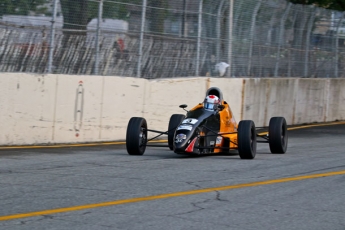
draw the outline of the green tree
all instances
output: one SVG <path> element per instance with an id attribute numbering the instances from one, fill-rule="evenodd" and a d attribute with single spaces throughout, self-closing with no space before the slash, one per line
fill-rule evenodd
<path id="1" fill-rule="evenodd" d="M 98 8 L 99 2 L 95 1 L 85 0 L 61 0 L 62 13 L 64 18 L 64 22 L 63 29 L 77 31 L 75 30 L 86 31 L 87 24 L 94 18 L 98 18 Z M 167 10 L 168 5 L 167 0 L 148 0 L 147 17 L 151 22 L 149 28 L 150 31 L 156 33 L 164 33 L 164 21 L 167 16 Z M 103 3 L 103 18 L 111 18 L 122 19 L 126 20 L 128 18 L 130 11 L 130 6 L 135 5 L 142 6 L 142 0 L 117 0 L 116 2 L 108 0 L 104 0 Z M 78 32 L 78 34 L 85 34 L 85 32 Z M 66 34 L 71 32 L 65 32 Z"/>
<path id="2" fill-rule="evenodd" d="M 345 11 L 345 1 L 343 0 L 291 0 L 289 1 L 295 4 L 309 4 L 307 5 L 313 4 L 319 7 L 335 10 L 341 11 Z"/>
<path id="3" fill-rule="evenodd" d="M 68 30 L 72 30 L 75 32 L 70 32 L 66 31 L 65 33 L 81 34 L 85 34 L 86 29 L 87 25 L 93 18 L 98 18 L 99 1 L 81 0 L 61 0 L 61 4 L 62 12 L 64 19 L 64 23 L 63 28 Z M 127 19 L 129 12 L 128 7 L 125 3 L 135 4 L 141 1 L 139 0 L 119 0 L 115 2 L 113 1 L 103 1 L 103 10 L 102 17 L 106 18 Z M 80 33 L 75 31 L 80 30 Z"/>
<path id="4" fill-rule="evenodd" d="M 29 15 L 31 12 L 36 13 L 45 13 L 47 9 L 39 6 L 42 6 L 43 4 L 48 2 L 48 0 L 0 0 L 0 16 L 5 15 Z"/>
<path id="5" fill-rule="evenodd" d="M 63 29 L 68 30 L 72 30 L 70 31 L 64 31 L 65 34 L 75 34 L 77 33 L 86 34 L 87 25 L 89 21 L 89 17 L 88 12 L 89 1 L 85 0 L 62 0 L 60 1 L 61 5 L 61 8 L 64 20 L 64 22 Z M 81 31 L 79 32 L 75 31 L 77 30 Z"/>
<path id="6" fill-rule="evenodd" d="M 168 5 L 167 0 L 149 0 L 148 3 L 148 19 L 150 20 L 149 29 L 151 32 L 156 33 L 164 33 L 164 21 L 167 16 L 168 13 L 166 9 L 168 8 Z"/>

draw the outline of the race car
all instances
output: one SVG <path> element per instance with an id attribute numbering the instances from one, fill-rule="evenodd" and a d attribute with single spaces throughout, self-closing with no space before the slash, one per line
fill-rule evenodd
<path id="1" fill-rule="evenodd" d="M 223 95 L 220 89 L 216 87 L 212 87 L 207 90 L 204 102 L 197 105 L 188 111 L 185 104 L 178 106 L 187 112 L 184 114 L 173 114 L 170 118 L 167 131 L 163 131 L 148 129 L 145 118 L 139 117 L 132 117 L 129 121 L 127 128 L 126 139 L 126 147 L 129 155 L 143 155 L 147 146 L 158 147 L 168 147 L 177 154 L 198 155 L 225 153 L 230 153 L 231 150 L 237 150 L 241 159 L 254 159 L 256 154 L 257 143 L 268 143 L 272 154 L 284 154 L 287 149 L 288 138 L 286 121 L 284 117 L 271 117 L 268 127 L 255 127 L 253 120 L 241 120 L 238 124 L 235 120 L 229 104 L 223 99 Z M 156 144 L 150 142 L 162 136 L 163 135 L 168 135 L 168 145 Z M 155 137 L 148 139 L 148 132 L 159 133 Z"/>

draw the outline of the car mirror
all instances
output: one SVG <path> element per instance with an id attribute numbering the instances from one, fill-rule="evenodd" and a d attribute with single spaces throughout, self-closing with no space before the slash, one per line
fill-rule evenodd
<path id="1" fill-rule="evenodd" d="M 181 108 L 187 112 L 188 112 L 185 108 L 188 106 L 185 104 L 183 104 L 179 106 Z"/>

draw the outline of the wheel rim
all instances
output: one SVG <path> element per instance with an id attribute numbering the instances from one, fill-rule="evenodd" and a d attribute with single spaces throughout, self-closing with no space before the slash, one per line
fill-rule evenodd
<path id="1" fill-rule="evenodd" d="M 251 132 L 251 141 L 250 139 L 251 143 L 250 146 L 251 144 L 251 148 L 253 151 L 254 147 L 254 138 L 255 138 L 254 134 L 254 130 L 252 127 Z"/>
<path id="2" fill-rule="evenodd" d="M 285 127 L 283 123 L 282 128 L 281 137 L 282 145 L 285 146 Z"/>
<path id="3" fill-rule="evenodd" d="M 146 132 L 146 131 L 144 127 L 142 127 L 140 128 L 139 141 L 139 146 L 140 150 L 141 150 L 145 149 L 146 139 L 147 141 Z"/>

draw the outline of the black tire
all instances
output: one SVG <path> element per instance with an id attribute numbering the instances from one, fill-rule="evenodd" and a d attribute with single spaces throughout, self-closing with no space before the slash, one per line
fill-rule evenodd
<path id="1" fill-rule="evenodd" d="M 256 131 L 254 122 L 250 120 L 243 120 L 239 122 L 238 129 L 238 151 L 241 159 L 254 159 L 256 154 L 256 148 L 257 144 L 256 137 Z"/>
<path id="2" fill-rule="evenodd" d="M 271 153 L 276 154 L 283 154 L 286 152 L 287 148 L 288 139 L 287 130 L 287 126 L 286 121 L 284 117 L 273 117 L 270 119 L 269 126 L 269 145 Z"/>
<path id="3" fill-rule="evenodd" d="M 176 129 L 185 118 L 185 115 L 181 114 L 173 114 L 170 118 L 168 126 L 168 141 L 169 149 L 172 150 L 173 150 L 174 135 L 176 130 Z"/>
<path id="4" fill-rule="evenodd" d="M 143 155 L 145 151 L 146 147 L 147 139 L 147 123 L 145 119 L 140 117 L 132 117 L 129 122 L 128 124 L 126 136 L 126 145 L 127 151 L 129 155 Z"/>

